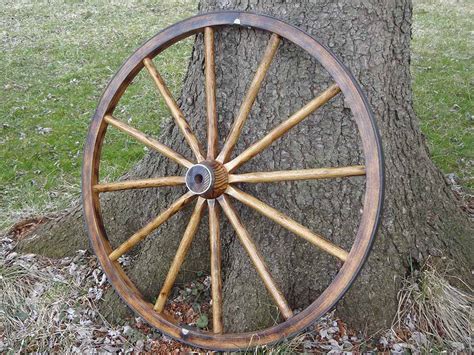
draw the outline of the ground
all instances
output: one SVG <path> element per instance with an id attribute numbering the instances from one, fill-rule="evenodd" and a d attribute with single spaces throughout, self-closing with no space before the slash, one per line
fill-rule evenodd
<path id="1" fill-rule="evenodd" d="M 70 205 L 80 194 L 79 181 L 82 149 L 89 122 L 103 88 L 124 60 L 145 40 L 164 27 L 196 12 L 197 1 L 172 0 L 168 1 L 118 2 L 88 2 L 70 1 L 28 2 L 6 1 L 0 9 L 0 83 L 2 90 L 0 109 L 1 124 L 0 151 L 0 233 L 4 234 L 19 220 L 60 210 Z M 473 171 L 474 151 L 474 102 L 472 98 L 473 72 L 472 43 L 474 6 L 468 1 L 434 0 L 415 0 L 412 53 L 414 104 L 433 159 L 460 193 L 471 194 L 474 187 Z M 68 278 L 76 276 L 68 270 L 72 262 L 85 267 L 81 271 L 85 276 L 76 283 L 61 283 L 50 285 L 57 294 L 49 295 L 39 294 L 36 298 L 42 302 L 52 297 L 61 297 L 67 304 L 73 296 L 82 304 L 71 303 L 69 308 L 56 311 L 59 317 L 69 317 L 68 309 L 78 312 L 93 312 L 96 294 L 89 297 L 89 289 L 105 287 L 100 274 L 93 259 L 81 254 L 76 261 L 66 260 L 55 262 L 33 257 L 9 256 L 5 248 L 0 270 L 0 281 L 13 273 L 19 282 L 25 282 L 25 292 L 37 292 L 29 288 L 50 274 L 25 275 L 17 261 L 49 266 L 48 272 Z M 158 101 L 150 82 L 138 79 L 120 106 L 121 113 L 149 133 L 158 133 L 160 119 L 168 116 L 165 106 Z M 111 180 L 117 178 L 144 154 L 143 147 L 124 135 L 114 132 L 104 151 L 105 159 L 114 163 L 107 166 L 104 174 Z M 170 346 L 180 347 L 153 331 L 143 332 L 145 328 L 133 322 L 129 325 L 137 334 L 146 335 L 143 339 L 121 338 L 124 328 L 116 329 L 104 323 L 98 314 L 85 319 L 107 335 L 97 336 L 98 342 L 91 345 L 106 350 L 103 346 L 152 346 L 148 339 L 149 332 Z M 167 51 L 158 62 L 165 74 L 167 82 L 175 93 L 179 91 L 192 43 L 186 42 Z M 57 339 L 62 349 L 81 340 L 74 331 L 66 337 Z M 356 337 L 355 343 L 370 347 L 381 346 Z M 387 347 L 402 342 L 387 339 Z M 6 329 L 0 329 L 0 337 L 6 337 Z M 5 310 L 0 309 L 0 321 L 5 315 Z M 155 107 L 152 118 L 149 113 L 150 107 Z M 304 338 L 302 344 L 310 344 L 311 340 Z M 21 235 L 22 229 L 14 228 L 16 234 Z M 331 340 L 321 336 L 319 329 L 319 340 Z M 12 316 L 21 320 L 22 314 Z"/>
<path id="2" fill-rule="evenodd" d="M 18 226 L 0 241 L 0 349 L 0 353 L 63 352 L 86 353 L 115 353 L 150 352 L 159 353 L 200 351 L 173 340 L 147 325 L 140 317 L 130 317 L 121 325 L 110 325 L 99 311 L 102 296 L 109 286 L 96 258 L 81 250 L 73 257 L 54 260 L 32 254 L 20 255 L 14 251 L 15 244 L 36 222 L 31 220 L 27 225 Z M 400 311 L 392 329 L 387 329 L 368 337 L 353 329 L 349 329 L 343 320 L 334 317 L 334 312 L 328 314 L 297 337 L 279 344 L 247 351 L 255 354 L 266 353 L 273 354 L 298 352 L 315 353 L 328 352 L 337 353 L 348 352 L 391 351 L 395 353 L 437 351 L 469 351 L 470 337 L 468 332 L 473 298 L 450 286 L 441 284 L 445 280 L 428 267 L 420 278 L 423 282 L 419 283 L 409 280 L 401 292 Z M 210 276 L 201 275 L 194 281 L 175 287 L 165 311 L 171 313 L 182 323 L 207 329 L 210 304 Z M 458 323 L 454 326 L 435 318 L 442 313 L 448 315 L 445 320 Z M 417 318 L 422 318 L 431 324 L 417 324 Z M 443 296 L 434 298 L 428 297 L 434 292 Z M 441 334 L 442 338 L 436 339 L 436 334 Z M 126 266 L 127 260 L 123 258 L 122 263 Z M 449 330 L 454 334 L 445 334 Z"/>

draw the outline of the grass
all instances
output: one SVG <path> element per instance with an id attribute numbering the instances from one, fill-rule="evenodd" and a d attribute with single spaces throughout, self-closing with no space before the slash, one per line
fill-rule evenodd
<path id="1" fill-rule="evenodd" d="M 418 344 L 424 352 L 431 352 L 437 348 L 444 349 L 464 343 L 469 349 L 472 345 L 472 334 L 474 326 L 474 313 L 472 308 L 474 301 L 472 290 L 466 285 L 468 292 L 455 288 L 448 280 L 453 277 L 441 272 L 427 262 L 417 276 L 410 279 L 405 280 L 402 288 L 399 293 L 399 307 L 394 325 L 399 331 L 404 329 L 409 333 L 417 332 L 424 335 L 424 339 Z"/>
<path id="2" fill-rule="evenodd" d="M 140 2 L 54 1 L 22 2 L 7 0 L 0 9 L 0 80 L 2 92 L 0 103 L 1 136 L 0 143 L 0 230 L 6 228 L 19 218 L 27 214 L 41 214 L 68 206 L 80 192 L 79 182 L 82 150 L 89 122 L 104 87 L 125 59 L 145 40 L 161 29 L 196 12 L 197 0 L 144 1 Z M 435 162 L 445 173 L 456 173 L 463 185 L 473 189 L 474 136 L 472 131 L 474 110 L 471 94 L 473 82 L 472 38 L 473 28 L 472 20 L 473 6 L 467 1 L 415 0 L 413 52 L 414 95 L 415 107 Z M 140 76 L 126 93 L 119 109 L 119 117 L 133 121 L 133 125 L 149 133 L 157 133 L 159 120 L 169 117 L 166 108 L 157 100 L 149 78 Z M 143 147 L 119 132 L 110 132 L 104 153 L 106 160 L 113 161 L 115 165 L 106 167 L 104 174 L 112 179 L 117 177 L 143 155 Z M 173 46 L 156 60 L 159 68 L 166 73 L 165 80 L 176 94 L 179 90 L 192 43 L 188 41 L 182 45 Z"/>
<path id="3" fill-rule="evenodd" d="M 474 55 L 473 48 L 474 24 L 472 20 L 474 13 L 474 5 L 471 1 L 433 0 L 414 0 L 415 7 L 413 23 L 412 64 L 414 107 L 420 121 L 422 130 L 426 137 L 431 156 L 437 166 L 445 173 L 456 173 L 462 185 L 474 189 L 474 99 L 473 95 L 474 77 Z"/>
<path id="4" fill-rule="evenodd" d="M 21 215 L 40 213 L 65 207 L 80 191 L 81 155 L 89 123 L 103 89 L 124 60 L 145 40 L 166 26 L 195 13 L 196 1 L 172 0 L 157 2 L 117 2 L 47 1 L 29 2 L 7 1 L 0 8 L 0 80 L 2 92 L 0 100 L 1 137 L 0 176 L 0 229 L 5 228 Z M 135 125 L 150 133 L 157 133 L 159 119 L 168 115 L 163 103 L 158 104 L 151 82 L 140 77 L 125 96 L 120 108 L 120 118 L 133 119 Z M 116 165 L 108 167 L 104 174 L 115 178 L 143 155 L 143 147 L 121 134 L 108 134 L 107 148 L 104 152 L 106 160 L 114 161 Z M 188 42 L 171 47 L 156 63 L 166 74 L 167 83 L 176 94 L 184 75 L 187 61 L 192 43 Z"/>
<path id="5" fill-rule="evenodd" d="M 96 261 L 84 256 L 84 252 L 78 252 L 75 257 L 53 261 L 33 255 L 20 255 L 11 251 L 14 246 L 9 239 L 1 239 L 0 244 L 0 312 L 0 354 L 25 353 L 88 353 L 95 352 L 104 353 L 110 345 L 110 333 L 118 331 L 120 327 L 113 327 L 106 322 L 98 310 L 98 306 L 91 291 L 105 286 L 93 278 L 94 272 L 100 280 L 101 272 L 97 267 Z"/>

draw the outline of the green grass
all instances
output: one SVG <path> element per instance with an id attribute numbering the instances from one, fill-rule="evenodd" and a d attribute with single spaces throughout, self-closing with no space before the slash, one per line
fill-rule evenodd
<path id="1" fill-rule="evenodd" d="M 1 136 L 0 141 L 0 230 L 22 215 L 38 213 L 65 207 L 79 192 L 82 151 L 89 123 L 103 89 L 124 60 L 147 39 L 166 26 L 195 13 L 197 2 L 186 0 L 171 1 L 115 2 L 52 1 L 30 2 L 6 1 L 0 8 L 0 80 L 2 92 L 0 99 Z M 168 117 L 166 109 L 158 100 L 150 79 L 141 75 L 130 88 L 118 109 L 120 119 L 133 119 L 133 125 L 147 132 L 157 133 L 159 118 Z M 114 131 L 107 138 L 107 148 L 104 152 L 105 160 L 114 161 L 114 166 L 108 166 L 104 174 L 116 178 L 143 154 L 143 146 Z M 166 74 L 165 78 L 172 91 L 177 91 L 184 75 L 192 43 L 188 41 L 172 47 L 156 60 L 157 66 Z"/>
<path id="2" fill-rule="evenodd" d="M 432 158 L 437 166 L 445 173 L 454 173 L 459 177 L 461 184 L 471 189 L 474 188 L 474 103 L 473 99 L 474 71 L 474 3 L 470 1 L 414 0 L 415 7 L 413 23 L 412 64 L 414 107 L 420 121 L 422 130 L 426 137 Z"/>
<path id="3" fill-rule="evenodd" d="M 0 83 L 2 91 L 0 98 L 1 135 L 0 140 L 0 231 L 25 214 L 43 213 L 66 207 L 79 193 L 81 154 L 90 119 L 105 86 L 124 60 L 145 40 L 161 29 L 196 12 L 197 0 L 145 1 L 137 2 L 61 1 L 55 0 L 30 2 L 4 1 L 0 9 Z M 474 149 L 472 129 L 474 112 L 470 90 L 473 84 L 472 25 L 473 6 L 467 1 L 415 1 L 413 64 L 415 109 L 422 123 L 434 161 L 446 173 L 456 172 L 465 186 L 473 188 L 472 167 Z M 121 119 L 133 119 L 133 125 L 149 133 L 157 133 L 159 120 L 170 117 L 162 102 L 158 101 L 150 79 L 141 74 L 127 92 L 116 112 Z M 102 171 L 111 179 L 116 178 L 144 154 L 143 146 L 111 129 L 104 152 L 105 160 L 114 162 Z M 156 62 L 171 89 L 177 94 L 184 75 L 192 41 L 171 47 Z"/>

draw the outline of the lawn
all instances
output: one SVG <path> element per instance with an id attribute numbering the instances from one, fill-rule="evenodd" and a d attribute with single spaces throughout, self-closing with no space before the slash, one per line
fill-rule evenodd
<path id="1" fill-rule="evenodd" d="M 145 40 L 163 28 L 196 12 L 196 0 L 173 0 L 164 2 L 108 2 L 56 1 L 28 2 L 8 1 L 0 7 L 1 42 L 0 63 L 0 81 L 2 88 L 0 115 L 2 124 L 0 170 L 1 191 L 0 196 L 0 231 L 21 216 L 51 211 L 65 207 L 80 193 L 80 176 L 82 151 L 89 123 L 103 89 L 124 60 Z M 149 81 L 138 79 L 127 93 L 120 108 L 121 116 L 133 120 L 135 124 L 149 133 L 157 133 L 159 119 L 168 114 L 164 105 L 157 105 L 156 94 Z M 112 131 L 108 138 L 105 160 L 114 161 L 116 165 L 105 170 L 105 174 L 113 178 L 119 175 L 143 154 L 143 146 L 122 134 Z M 172 91 L 176 93 L 182 80 L 192 43 L 187 42 L 183 45 L 173 46 L 156 62 L 169 77 L 165 78 Z M 140 112 L 132 117 L 129 112 Z M 153 110 L 154 116 L 150 115 L 149 110 Z"/>
<path id="2" fill-rule="evenodd" d="M 196 0 L 186 0 L 127 2 L 104 2 L 61 1 L 35 2 L 4 1 L 0 10 L 0 83 L 2 90 L 0 109 L 2 132 L 0 139 L 0 231 L 22 216 L 43 213 L 67 207 L 79 194 L 81 156 L 88 125 L 102 90 L 123 61 L 145 40 L 161 29 L 196 12 Z M 468 1 L 424 1 L 415 1 L 413 52 L 412 66 L 415 109 L 421 122 L 434 162 L 446 173 L 455 173 L 463 186 L 474 188 L 473 173 L 474 145 L 473 125 L 474 111 L 471 90 L 473 83 L 472 35 L 474 28 L 471 20 L 474 8 Z M 160 119 L 169 115 L 163 104 L 158 102 L 150 80 L 140 77 L 127 93 L 120 107 L 121 116 L 133 121 L 135 125 L 149 133 L 157 133 Z M 106 168 L 105 175 L 115 179 L 143 155 L 143 146 L 117 132 L 111 132 L 107 139 L 106 159 L 114 161 L 115 165 Z M 168 74 L 165 78 L 172 91 L 178 93 L 192 43 L 188 41 L 165 52 L 157 62 L 162 71 Z"/>
<path id="3" fill-rule="evenodd" d="M 414 108 L 421 122 L 422 131 L 426 136 L 432 159 L 443 172 L 456 174 L 461 184 L 472 190 L 474 186 L 474 99 L 473 95 L 474 79 L 474 3 L 470 1 L 434 0 L 414 0 L 415 10 L 413 22 L 412 64 Z"/>

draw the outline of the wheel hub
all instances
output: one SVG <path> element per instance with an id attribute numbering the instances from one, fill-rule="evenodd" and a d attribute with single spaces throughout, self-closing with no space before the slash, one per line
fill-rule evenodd
<path id="1" fill-rule="evenodd" d="M 187 171 L 185 181 L 187 188 L 192 192 L 205 198 L 212 199 L 221 195 L 227 187 L 228 183 L 228 175 L 227 171 L 223 165 L 216 161 L 204 161 L 194 165 Z"/>

